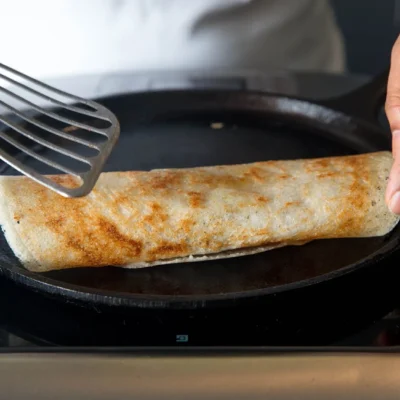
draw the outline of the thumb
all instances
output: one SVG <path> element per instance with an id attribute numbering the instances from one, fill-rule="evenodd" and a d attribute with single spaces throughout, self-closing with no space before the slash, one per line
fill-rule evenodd
<path id="1" fill-rule="evenodd" d="M 400 214 L 400 43 L 399 36 L 393 48 L 392 53 L 390 71 L 388 80 L 385 110 L 392 134 L 392 151 L 394 159 L 393 165 L 390 173 L 389 180 L 386 190 L 386 202 L 390 209 L 393 213 Z"/>

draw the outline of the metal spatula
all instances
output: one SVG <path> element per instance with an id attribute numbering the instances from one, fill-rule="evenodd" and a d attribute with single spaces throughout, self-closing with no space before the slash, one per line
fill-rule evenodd
<path id="1" fill-rule="evenodd" d="M 87 195 L 93 188 L 118 138 L 120 131 L 119 123 L 115 115 L 103 106 L 93 101 L 83 99 L 54 88 L 0 63 L 0 106 L 8 112 L 4 114 L 0 113 L 0 123 L 5 124 L 5 129 L 0 129 L 0 159 L 27 176 L 48 188 L 66 197 L 79 197 Z M 26 156 L 30 157 L 54 169 L 59 173 L 63 172 L 77 177 L 81 184 L 79 187 L 67 187 L 53 181 L 22 161 L 10 152 L 5 150 L 4 142 Z M 50 150 L 74 160 L 74 162 L 86 164 L 86 170 L 82 172 L 78 169 L 72 168 L 39 153 L 36 149 L 38 146 Z M 68 144 L 73 142 L 95 153 L 88 156 L 79 152 L 68 149 Z M 50 103 L 53 108 L 47 108 L 26 98 L 33 95 L 40 100 Z M 69 129 L 62 129 L 55 127 L 57 123 L 65 126 Z M 10 105 L 15 101 L 19 103 L 21 107 Z M 15 93 L 16 88 L 22 91 L 21 95 Z M 35 115 L 31 116 L 28 111 L 35 110 Z M 45 116 L 46 122 L 40 118 Z M 75 132 L 82 132 L 81 136 Z M 24 139 L 18 141 L 16 137 Z M 86 121 L 90 118 L 90 124 Z"/>

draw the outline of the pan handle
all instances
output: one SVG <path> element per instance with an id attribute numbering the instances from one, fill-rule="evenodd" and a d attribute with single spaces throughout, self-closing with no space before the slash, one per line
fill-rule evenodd
<path id="1" fill-rule="evenodd" d="M 373 78 L 365 84 L 349 93 L 336 97 L 321 101 L 319 101 L 320 104 L 325 106 L 361 119 L 377 124 L 380 110 L 385 102 L 387 84 L 389 73 L 389 67 L 387 69 Z"/>

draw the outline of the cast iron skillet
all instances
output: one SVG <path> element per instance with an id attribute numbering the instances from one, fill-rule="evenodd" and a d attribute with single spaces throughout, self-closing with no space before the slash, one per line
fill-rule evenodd
<path id="1" fill-rule="evenodd" d="M 159 310 L 170 311 L 175 317 L 180 310 L 193 315 L 204 310 L 224 310 L 224 317 L 236 318 L 239 313 L 260 305 L 270 312 L 264 317 L 276 320 L 282 319 L 289 308 L 308 312 L 318 304 L 335 303 L 335 307 L 341 310 L 367 302 L 373 307 L 376 288 L 383 287 L 384 296 L 393 289 L 397 272 L 393 259 L 399 246 L 400 229 L 396 228 L 388 237 L 381 238 L 316 241 L 300 247 L 288 247 L 256 255 L 227 260 L 165 266 L 133 271 L 114 268 L 82 269 L 60 271 L 41 274 L 31 273 L 20 266 L 2 236 L 1 241 L 0 272 L 18 284 L 55 299 L 75 303 L 90 309 Z M 272 159 L 287 159 L 351 154 L 390 149 L 390 134 L 378 124 L 376 119 L 384 98 L 387 76 L 386 72 L 364 86 L 344 96 L 319 103 L 274 94 L 228 90 L 197 90 L 146 92 L 108 98 L 99 101 L 116 113 L 121 123 L 122 133 L 118 144 L 106 166 L 106 170 L 143 169 L 241 163 Z M 14 174 L 14 170 L 6 169 L 3 173 Z M 213 122 L 223 123 L 216 130 Z"/>

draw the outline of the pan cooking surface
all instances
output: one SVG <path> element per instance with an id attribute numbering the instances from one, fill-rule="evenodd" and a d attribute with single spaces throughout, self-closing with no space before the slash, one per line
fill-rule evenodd
<path id="1" fill-rule="evenodd" d="M 121 137 L 105 168 L 106 171 L 125 170 L 146 170 L 154 168 L 192 167 L 210 165 L 244 163 L 274 159 L 291 159 L 353 154 L 371 149 L 372 143 L 365 143 L 365 147 L 350 147 L 348 143 L 334 138 L 322 130 L 305 128 L 299 121 L 287 120 L 270 112 L 263 114 L 221 112 L 169 115 L 156 114 L 154 107 L 161 108 L 156 95 L 147 102 L 138 104 L 133 94 L 116 102 L 102 102 L 117 114 L 121 124 Z M 285 284 L 319 276 L 356 262 L 381 248 L 387 239 L 383 238 L 316 241 L 300 247 L 287 247 L 255 255 L 232 259 L 155 267 L 138 270 L 126 270 L 109 267 L 105 268 L 77 269 L 50 272 L 42 275 L 53 279 L 56 286 L 63 286 L 69 283 L 84 288 L 104 289 L 115 294 L 182 295 L 193 295 L 231 293 Z M 2 237 L 0 244 L 4 250 L 1 261 L 3 266 L 15 269 L 16 260 Z M 36 160 L 28 159 L 25 161 L 45 174 L 54 172 L 36 164 Z M 5 174 L 17 174 L 13 169 L 5 169 Z"/>

